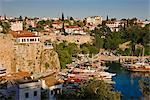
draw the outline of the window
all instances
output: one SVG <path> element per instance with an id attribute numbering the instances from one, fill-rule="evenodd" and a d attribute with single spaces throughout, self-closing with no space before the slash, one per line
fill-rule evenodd
<path id="1" fill-rule="evenodd" d="M 34 96 L 37 96 L 37 91 L 34 91 Z"/>
<path id="2" fill-rule="evenodd" d="M 53 95 L 53 89 L 51 92 L 51 95 Z"/>
<path id="3" fill-rule="evenodd" d="M 34 39 L 30 39 L 30 41 L 34 41 Z"/>
<path id="4" fill-rule="evenodd" d="M 29 93 L 25 93 L 25 98 L 29 98 Z"/>

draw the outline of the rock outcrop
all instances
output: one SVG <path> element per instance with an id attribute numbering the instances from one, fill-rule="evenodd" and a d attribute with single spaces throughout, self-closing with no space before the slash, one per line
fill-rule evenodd
<path id="1" fill-rule="evenodd" d="M 40 62 L 41 60 L 40 64 L 41 68 L 42 71 L 46 71 L 47 69 L 58 70 L 60 69 L 60 63 L 58 57 L 58 55 L 55 51 L 51 50 L 45 50 L 41 52 L 41 58 Z"/>
<path id="2" fill-rule="evenodd" d="M 20 44 L 16 43 L 11 35 L 12 34 L 0 34 L 0 64 L 4 67 L 6 68 L 8 73 L 12 72 L 23 71 L 27 71 L 35 73 L 38 72 L 43 72 L 47 70 L 52 69 L 50 70 L 60 69 L 60 65 L 58 56 L 56 52 L 50 49 L 45 49 L 44 44 L 43 42 L 39 43 L 29 44 Z"/>

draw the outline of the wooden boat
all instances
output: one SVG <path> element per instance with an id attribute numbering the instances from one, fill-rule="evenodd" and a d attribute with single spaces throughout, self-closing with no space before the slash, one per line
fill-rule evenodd
<path id="1" fill-rule="evenodd" d="M 136 64 L 131 64 L 131 65 L 126 68 L 131 71 L 142 72 L 150 72 L 150 65 L 146 63 L 134 63 Z"/>

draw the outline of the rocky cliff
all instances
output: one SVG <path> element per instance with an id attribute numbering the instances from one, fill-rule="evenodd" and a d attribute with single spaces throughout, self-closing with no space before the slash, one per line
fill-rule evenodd
<path id="1" fill-rule="evenodd" d="M 10 72 L 22 71 L 37 72 L 43 72 L 50 69 L 52 70 L 59 69 L 60 67 L 59 59 L 57 53 L 54 51 L 50 49 L 45 49 L 44 47 L 44 43 L 40 42 L 42 43 L 26 44 L 20 44 L 16 43 L 12 36 L 10 34 L 6 35 L 5 34 L 1 34 L 0 37 L 0 67 L 2 64 L 2 66 L 7 68 L 7 72 L 9 73 Z"/>

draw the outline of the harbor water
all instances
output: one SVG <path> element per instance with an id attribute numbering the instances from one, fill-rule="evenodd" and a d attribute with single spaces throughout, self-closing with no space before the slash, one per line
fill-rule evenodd
<path id="1" fill-rule="evenodd" d="M 122 96 L 122 100 L 139 100 L 143 98 L 142 93 L 139 86 L 139 80 L 143 80 L 143 79 L 147 78 L 149 73 L 133 72 L 128 71 L 121 67 L 122 66 L 118 63 L 113 63 L 109 64 L 110 67 L 108 71 L 111 72 L 116 73 L 116 76 L 113 77 L 113 81 L 116 83 L 112 86 L 114 86 L 115 91 L 121 92 Z"/>

